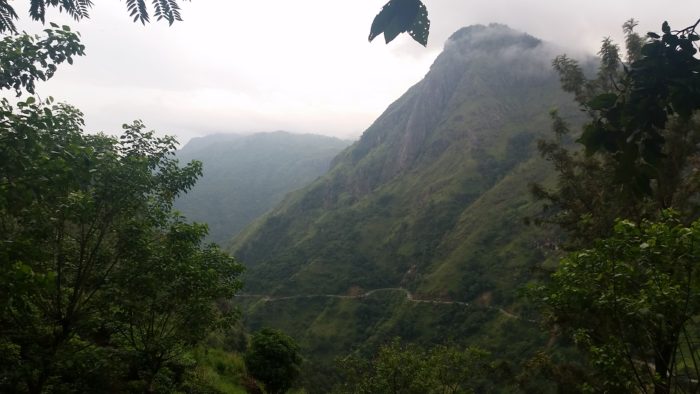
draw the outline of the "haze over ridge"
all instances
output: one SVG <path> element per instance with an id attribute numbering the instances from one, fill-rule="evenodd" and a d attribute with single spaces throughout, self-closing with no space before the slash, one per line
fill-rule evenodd
<path id="1" fill-rule="evenodd" d="M 609 35 L 621 43 L 621 23 L 633 16 L 641 21 L 639 32 L 658 31 L 662 19 L 668 19 L 672 26 L 684 26 L 691 23 L 683 10 L 694 8 L 695 1 L 680 0 L 659 15 L 654 2 L 624 0 L 606 3 L 604 8 L 597 2 L 530 0 L 515 2 L 507 0 L 486 1 L 438 0 L 426 1 L 432 22 L 431 34 L 427 50 L 404 36 L 387 46 L 378 41 L 368 45 L 366 38 L 371 20 L 384 2 L 331 2 L 323 0 L 305 0 L 269 3 L 223 0 L 203 0 L 182 3 L 184 21 L 169 27 L 160 24 L 134 25 L 125 13 L 123 1 L 101 2 L 91 11 L 91 19 L 76 23 L 55 10 L 50 11 L 48 20 L 68 24 L 82 33 L 88 56 L 78 59 L 73 66 L 61 68 L 54 79 L 40 88 L 43 96 L 50 95 L 73 104 L 85 112 L 88 131 L 120 132 L 120 124 L 142 118 L 148 126 L 162 133 L 176 134 L 183 145 L 190 137 L 218 132 L 248 132 L 277 130 L 334 135 L 343 138 L 356 138 L 391 101 L 425 74 L 449 35 L 460 27 L 476 23 L 504 23 L 519 31 L 525 31 L 576 55 L 595 53 L 602 38 Z M 44 26 L 29 21 L 24 6 L 17 5 L 22 19 L 20 29 L 39 32 Z"/>

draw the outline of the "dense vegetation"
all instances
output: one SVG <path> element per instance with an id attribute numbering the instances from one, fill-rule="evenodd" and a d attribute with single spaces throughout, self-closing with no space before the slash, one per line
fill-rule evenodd
<path id="1" fill-rule="evenodd" d="M 245 363 L 249 374 L 263 384 L 266 391 L 271 394 L 283 393 L 287 392 L 298 377 L 302 361 L 298 346 L 294 340 L 279 330 L 269 329 L 263 329 L 252 336 L 250 346 L 245 355 Z"/>
<path id="2" fill-rule="evenodd" d="M 202 244 L 207 226 L 187 223 L 171 209 L 175 198 L 192 187 L 201 172 L 201 163 L 193 162 L 181 167 L 174 157 L 175 140 L 170 137 L 158 138 L 139 121 L 126 125 L 120 137 L 83 133 L 83 116 L 76 108 L 30 97 L 12 106 L 6 98 L 0 102 L 0 260 L 0 392 L 168 392 L 197 383 L 191 373 L 192 363 L 188 353 L 214 329 L 229 326 L 234 315 L 230 309 L 218 308 L 216 301 L 231 298 L 240 287 L 241 266 L 216 246 Z M 46 52 L 58 64 L 65 51 L 83 52 L 74 34 L 65 29 L 47 32 L 48 38 L 39 40 L 24 35 L 5 37 L 3 48 L 31 48 L 24 51 L 3 53 L 4 59 L 17 54 L 23 61 L 9 74 L 4 74 L 3 87 L 21 88 L 32 73 L 48 79 L 56 67 L 46 61 Z M 33 64 L 49 67 L 51 74 L 42 74 Z"/>
<path id="3" fill-rule="evenodd" d="M 484 351 L 473 347 L 462 349 L 456 346 L 436 346 L 427 351 L 415 345 L 402 345 L 397 338 L 385 345 L 381 346 L 375 358 L 371 360 L 350 356 L 341 359 L 340 368 L 343 374 L 342 383 L 333 388 L 335 393 L 379 394 L 384 393 L 442 393 L 446 394 L 483 392 L 492 390 L 497 385 L 492 382 L 499 377 L 497 366 L 489 362 L 490 355 Z"/>
<path id="4" fill-rule="evenodd" d="M 157 137 L 138 121 L 125 125 L 120 137 L 83 133 L 83 115 L 75 108 L 33 96 L 13 104 L 2 98 L 0 107 L 0 392 L 241 392 L 286 392 L 299 380 L 308 392 L 426 393 L 439 392 L 633 392 L 661 394 L 699 391 L 700 227 L 698 199 L 700 79 L 697 24 L 676 31 L 664 22 L 661 34 L 637 35 L 632 20 L 624 24 L 627 54 L 623 61 L 618 45 L 604 39 L 595 77 L 587 76 L 590 66 L 561 55 L 552 61 L 565 95 L 557 87 L 556 75 L 540 61 L 548 54 L 545 43 L 499 25 L 468 27 L 455 33 L 427 76 L 390 107 L 355 144 L 337 157 L 329 173 L 291 196 L 240 235 L 232 247 L 250 266 L 248 292 L 239 298 L 248 327 L 259 331 L 248 341 L 230 301 L 240 289 L 242 266 L 214 244 L 205 244 L 207 225 L 188 222 L 173 209 L 176 198 L 192 188 L 203 169 L 199 161 L 182 165 L 174 158 L 175 139 Z M 54 25 L 44 37 L 8 36 L 0 44 L 0 89 L 35 94 L 35 81 L 51 79 L 59 65 L 85 53 L 76 33 Z M 426 7 L 418 0 L 391 0 L 372 24 L 370 40 L 383 32 L 387 43 L 403 31 L 425 46 L 429 29 Z M 91 1 L 38 1 L 31 1 L 30 17 L 43 21 L 46 6 L 58 7 L 78 19 L 86 17 Z M 155 15 L 172 23 L 180 18 L 176 1 L 155 1 Z M 556 139 L 539 141 L 540 159 L 533 144 L 549 121 L 543 107 L 560 106 L 550 114 Z M 0 0 L 0 31 L 13 30 L 14 9 Z M 126 2 L 134 20 L 149 21 L 145 1 Z M 539 202 L 522 195 L 528 183 Z M 544 227 L 527 227 L 521 219 L 528 217 Z M 541 316 L 550 329 L 546 333 L 536 323 Z M 528 283 L 527 299 L 518 296 Z"/>
<path id="5" fill-rule="evenodd" d="M 568 232 L 568 248 L 582 248 L 562 260 L 549 282 L 537 288 L 537 300 L 543 304 L 552 324 L 574 340 L 587 354 L 592 376 L 577 384 L 597 391 L 618 392 L 630 391 L 664 393 L 697 389 L 699 350 L 696 317 L 700 314 L 697 252 L 698 174 L 700 130 L 696 116 L 700 105 L 700 61 L 693 43 L 700 39 L 695 32 L 696 25 L 675 32 L 664 22 L 661 35 L 650 33 L 646 42 L 633 32 L 635 21 L 628 21 L 624 26 L 627 36 L 627 65 L 621 62 L 617 46 L 606 40 L 601 50 L 601 66 L 597 79 L 587 81 L 576 62 L 560 55 L 554 62 L 566 89 L 574 93 L 578 102 L 590 117 L 577 141 L 586 151 L 568 149 L 564 140 L 568 135 L 567 125 L 554 114 L 557 141 L 540 143 L 541 152 L 554 164 L 559 174 L 557 186 L 551 192 L 535 186 L 536 195 L 548 200 L 557 210 L 547 218 Z"/>

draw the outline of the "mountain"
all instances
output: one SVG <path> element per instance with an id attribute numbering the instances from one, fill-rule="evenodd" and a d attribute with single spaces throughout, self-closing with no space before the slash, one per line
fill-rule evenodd
<path id="1" fill-rule="evenodd" d="M 176 201 L 176 206 L 189 220 L 208 223 L 210 231 L 209 239 L 220 244 L 225 244 L 250 222 L 280 202 L 287 193 L 310 183 L 328 170 L 331 159 L 351 143 L 336 138 L 307 134 L 295 134 L 280 131 L 247 135 L 223 134 L 194 138 L 176 154 L 182 162 L 198 160 L 203 162 L 204 173 L 192 190 Z"/>
<path id="2" fill-rule="evenodd" d="M 285 329 L 299 340 L 310 358 L 324 362 L 354 349 L 362 351 L 396 335 L 408 340 L 424 343 L 451 341 L 480 344 L 504 359 L 519 360 L 547 341 L 546 336 L 524 316 L 528 309 L 518 298 L 518 290 L 532 278 L 533 266 L 549 256 L 548 233 L 523 221 L 541 208 L 528 195 L 528 183 L 548 181 L 554 173 L 536 152 L 536 140 L 550 135 L 549 109 L 556 107 L 575 122 L 577 112 L 570 96 L 562 92 L 550 64 L 555 53 L 545 42 L 502 25 L 468 26 L 453 34 L 423 80 L 394 102 L 364 133 L 359 140 L 336 157 L 329 172 L 305 188 L 288 195 L 283 202 L 238 235 L 230 249 L 248 268 L 245 280 L 248 297 L 240 297 L 249 327 L 275 326 Z"/>

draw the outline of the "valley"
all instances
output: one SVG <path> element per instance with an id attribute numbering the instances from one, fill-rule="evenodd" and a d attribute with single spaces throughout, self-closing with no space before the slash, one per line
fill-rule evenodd
<path id="1" fill-rule="evenodd" d="M 556 106 L 574 122 L 577 116 L 572 99 L 560 90 L 558 78 L 548 65 L 551 49 L 538 39 L 501 25 L 467 27 L 454 34 L 424 80 L 411 88 L 369 127 L 360 140 L 339 154 L 326 175 L 290 195 L 236 237 L 230 251 L 247 266 L 243 296 L 237 298 L 245 322 L 253 331 L 266 326 L 281 328 L 299 341 L 312 365 L 322 365 L 352 351 L 366 354 L 395 336 L 410 342 L 435 345 L 452 341 L 461 345 L 477 345 L 507 360 L 526 360 L 549 341 L 532 322 L 536 317 L 518 294 L 535 276 L 534 268 L 557 253 L 543 245 L 556 236 L 547 229 L 525 224 L 526 218 L 538 215 L 541 207 L 528 193 L 528 184 L 551 181 L 553 173 L 535 151 L 536 139 L 549 137 L 548 110 Z M 523 334 L 498 336 L 504 330 Z M 319 392 L 331 389 L 319 383 Z"/>
<path id="2" fill-rule="evenodd" d="M 86 53 L 80 33 L 67 26 L 45 20 L 49 8 L 76 22 L 89 18 L 90 0 L 30 1 L 29 20 L 43 26 L 37 35 L 18 30 L 20 19 L 9 0 L 0 0 L 0 201 L 0 392 L 23 394 L 95 393 L 270 394 L 622 393 L 663 394 L 700 392 L 700 22 L 685 26 L 664 20 L 658 33 L 639 34 L 640 22 L 631 18 L 622 23 L 622 40 L 604 37 L 594 56 L 580 20 L 548 21 L 532 29 L 546 39 L 525 32 L 528 10 L 520 9 L 515 25 L 460 23 L 452 35 L 431 27 L 427 9 L 441 10 L 435 20 L 456 16 L 457 5 L 425 4 L 420 0 L 386 0 L 370 26 L 369 42 L 379 37 L 395 46 L 360 47 L 342 40 L 346 17 L 369 6 L 347 3 L 342 19 L 324 2 L 306 10 L 295 2 L 266 6 L 259 25 L 248 25 L 250 8 L 225 2 L 194 29 L 154 30 L 141 42 L 126 34 L 113 37 L 85 22 L 110 60 L 84 65 L 43 87 L 64 62 L 71 65 Z M 178 1 L 125 1 L 131 22 L 182 22 Z M 142 119 L 122 124 L 113 135 L 88 129 L 146 107 L 158 126 L 174 127 L 175 136 L 150 129 Z M 44 93 L 64 91 L 91 109 L 92 115 Z M 581 4 L 578 16 L 586 25 L 606 22 L 598 9 L 593 20 Z M 532 4 L 538 18 L 549 18 L 542 5 Z M 134 63 L 125 67 L 113 47 Z M 316 135 L 281 130 L 315 130 Z"/>

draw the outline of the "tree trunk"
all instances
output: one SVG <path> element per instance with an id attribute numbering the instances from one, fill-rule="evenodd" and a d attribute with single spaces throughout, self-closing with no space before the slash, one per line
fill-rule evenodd
<path id="1" fill-rule="evenodd" d="M 654 394 L 670 394 L 670 373 L 669 369 L 673 350 L 673 348 L 669 346 L 664 346 L 654 358 L 655 368 L 655 372 L 659 379 L 654 385 Z"/>

